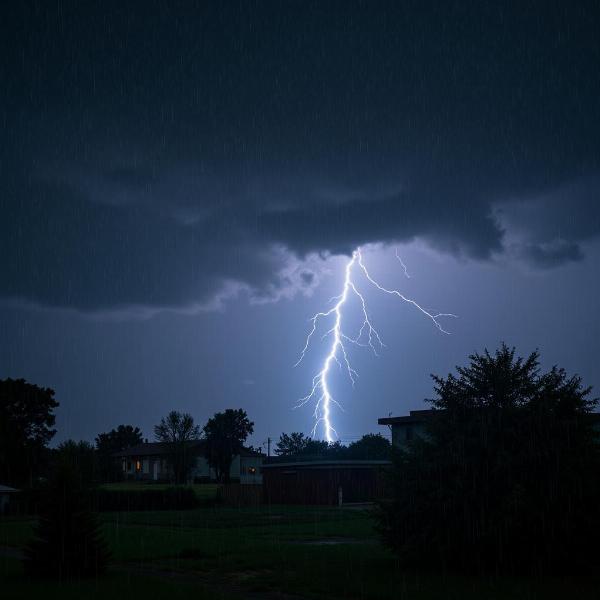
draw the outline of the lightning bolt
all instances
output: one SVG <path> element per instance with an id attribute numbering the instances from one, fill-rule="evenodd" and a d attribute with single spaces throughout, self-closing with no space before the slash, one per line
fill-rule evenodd
<path id="1" fill-rule="evenodd" d="M 315 422 L 311 435 L 315 438 L 319 425 L 323 426 L 324 437 L 327 442 L 333 442 L 337 434 L 331 420 L 331 408 L 333 403 L 343 410 L 341 406 L 332 396 L 329 386 L 329 377 L 333 362 L 346 371 L 353 387 L 358 376 L 357 371 L 351 366 L 346 345 L 350 344 L 368 348 L 376 355 L 385 346 L 371 321 L 364 296 L 359 290 L 353 280 L 353 271 L 356 267 L 367 282 L 383 293 L 396 296 L 406 303 L 410 304 L 432 321 L 440 332 L 448 334 L 439 321 L 443 317 L 457 317 L 453 314 L 436 312 L 425 309 L 413 300 L 405 296 L 398 290 L 386 288 L 373 279 L 364 263 L 360 246 L 353 253 L 345 268 L 345 274 L 342 292 L 329 300 L 335 303 L 329 310 L 318 312 L 309 320 L 311 327 L 299 358 L 294 366 L 298 366 L 303 360 L 310 347 L 311 341 L 317 330 L 321 320 L 331 318 L 334 324 L 323 334 L 322 339 L 331 338 L 331 346 L 320 371 L 313 377 L 310 392 L 298 401 L 296 409 L 310 402 L 315 402 L 314 416 Z M 362 323 L 354 337 L 347 335 L 342 328 L 343 308 L 350 296 L 357 297 L 362 313 Z M 406 267 L 396 250 L 396 256 L 403 268 L 405 275 L 409 277 Z"/>

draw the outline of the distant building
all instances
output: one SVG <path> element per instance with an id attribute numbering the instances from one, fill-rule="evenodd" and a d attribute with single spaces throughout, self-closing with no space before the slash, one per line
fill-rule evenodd
<path id="1" fill-rule="evenodd" d="M 10 503 L 12 498 L 20 491 L 16 489 L 5 485 L 0 485 L 0 515 L 8 512 Z"/>
<path id="2" fill-rule="evenodd" d="M 396 417 L 388 417 L 378 419 L 378 424 L 390 426 L 392 433 L 392 446 L 399 448 L 405 448 L 407 444 L 416 437 L 427 437 L 426 424 L 428 420 L 433 415 L 434 411 L 430 409 L 424 410 L 416 410 L 410 411 L 409 415 Z M 600 432 L 600 413 L 591 413 L 590 418 L 592 422 L 592 426 L 596 431 Z"/>
<path id="3" fill-rule="evenodd" d="M 426 423 L 433 413 L 430 408 L 425 410 L 416 410 L 410 411 L 409 415 L 403 416 L 382 418 L 378 419 L 378 424 L 390 426 L 392 433 L 392 446 L 399 448 L 403 448 L 416 437 L 422 437 L 426 435 Z"/>
<path id="4" fill-rule="evenodd" d="M 115 454 L 116 458 L 120 461 L 125 480 L 143 480 L 168 481 L 172 479 L 172 475 L 169 462 L 169 445 L 161 442 L 146 442 L 127 449 Z M 257 452 L 245 447 L 239 455 L 234 456 L 230 470 L 230 479 L 245 484 L 262 484 L 262 464 L 265 457 L 262 453 Z M 190 442 L 189 451 L 193 457 L 190 473 L 190 481 L 216 481 L 215 469 L 210 468 L 206 459 L 203 455 L 203 441 Z"/>
<path id="5" fill-rule="evenodd" d="M 291 458 L 290 462 L 273 461 L 263 464 L 263 501 L 270 504 L 333 505 L 373 502 L 384 497 L 384 470 L 392 463 L 384 460 L 335 460 L 295 461 Z"/>

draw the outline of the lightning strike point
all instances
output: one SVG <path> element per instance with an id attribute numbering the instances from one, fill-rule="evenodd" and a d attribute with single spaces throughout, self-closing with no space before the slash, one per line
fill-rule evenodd
<path id="1" fill-rule="evenodd" d="M 357 371 L 351 366 L 345 342 L 371 349 L 375 355 L 385 346 L 378 332 L 372 324 L 365 299 L 352 278 L 353 268 L 357 265 L 365 280 L 381 292 L 398 297 L 404 302 L 412 305 L 432 321 L 435 326 L 444 334 L 450 334 L 442 326 L 438 319 L 445 317 L 457 317 L 453 314 L 430 312 L 397 290 L 385 288 L 372 278 L 363 260 L 360 246 L 352 254 L 346 265 L 342 292 L 330 299 L 329 303 L 336 302 L 329 310 L 317 312 L 309 321 L 312 325 L 299 358 L 294 366 L 299 366 L 309 349 L 311 341 L 322 319 L 333 318 L 333 326 L 323 335 L 322 340 L 331 336 L 331 345 L 320 370 L 313 378 L 310 392 L 299 400 L 295 408 L 299 408 L 310 402 L 315 402 L 314 416 L 315 422 L 311 433 L 312 437 L 316 437 L 318 428 L 322 424 L 324 439 L 331 444 L 338 435 L 332 424 L 331 413 L 331 405 L 334 404 L 343 410 L 342 406 L 333 398 L 328 385 L 331 365 L 334 362 L 345 370 L 353 386 L 358 376 Z M 360 304 L 363 320 L 356 336 L 352 337 L 343 332 L 342 325 L 343 307 L 350 296 L 356 297 Z M 403 268 L 406 278 L 410 277 L 406 267 L 396 249 L 396 256 Z"/>

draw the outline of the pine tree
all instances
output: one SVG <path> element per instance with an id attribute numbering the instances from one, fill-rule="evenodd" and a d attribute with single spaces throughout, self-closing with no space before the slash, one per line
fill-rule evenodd
<path id="1" fill-rule="evenodd" d="M 39 520 L 34 532 L 34 537 L 25 549 L 25 571 L 30 577 L 66 580 L 98 576 L 105 572 L 110 553 L 102 536 L 97 516 L 89 509 L 89 497 L 85 490 L 76 485 L 77 478 L 72 469 L 63 467 L 53 480 L 46 493 L 46 497 L 40 510 Z"/>

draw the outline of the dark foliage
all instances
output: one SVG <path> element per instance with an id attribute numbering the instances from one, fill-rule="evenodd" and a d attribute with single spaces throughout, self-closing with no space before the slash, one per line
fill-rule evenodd
<path id="1" fill-rule="evenodd" d="M 27 383 L 24 379 L 10 379 L 0 380 L 0 482 L 17 486 L 32 486 L 45 468 L 46 446 L 55 434 L 54 426 L 55 418 L 53 411 L 60 405 L 54 398 L 54 390 Z"/>
<path id="2" fill-rule="evenodd" d="M 100 526 L 95 514 L 89 510 L 90 500 L 88 491 L 79 485 L 79 479 L 72 468 L 63 465 L 59 467 L 46 492 L 40 508 L 39 520 L 34 532 L 34 538 L 27 546 L 25 552 L 25 571 L 29 577 L 65 580 L 90 577 L 96 577 L 105 571 L 109 557 L 109 552 L 101 534 Z"/>
<path id="3" fill-rule="evenodd" d="M 57 448 L 51 451 L 51 469 L 58 472 L 63 471 L 70 471 L 74 480 L 74 485 L 82 489 L 87 489 L 98 482 L 97 458 L 95 449 L 93 445 L 83 440 L 77 442 L 74 440 L 66 440 L 60 444 Z"/>
<path id="4" fill-rule="evenodd" d="M 391 445 L 388 439 L 384 438 L 381 434 L 366 434 L 361 439 L 351 443 L 346 449 L 345 456 L 349 459 L 372 460 L 389 460 L 391 457 Z"/>
<path id="5" fill-rule="evenodd" d="M 205 455 L 209 464 L 215 471 L 218 481 L 228 481 L 231 463 L 235 455 L 240 453 L 248 436 L 253 433 L 254 423 L 249 420 L 246 412 L 242 409 L 227 409 L 221 413 L 217 413 L 209 419 L 203 430 L 205 437 Z"/>
<path id="6" fill-rule="evenodd" d="M 321 440 L 315 440 L 298 432 L 293 432 L 289 434 L 282 433 L 275 447 L 275 454 L 281 457 L 291 457 L 302 458 L 306 460 L 326 460 L 330 459 L 343 460 L 388 460 L 391 456 L 391 446 L 389 441 L 379 434 L 366 434 L 360 439 L 347 446 L 342 445 L 339 441 L 331 443 Z"/>
<path id="7" fill-rule="evenodd" d="M 470 365 L 445 378 L 434 377 L 437 398 L 431 401 L 435 411 L 427 429 L 427 439 L 418 439 L 396 457 L 392 483 L 392 500 L 380 506 L 379 523 L 385 543 L 396 551 L 406 566 L 520 573 L 591 570 L 598 567 L 600 523 L 598 508 L 600 501 L 599 477 L 600 463 L 599 448 L 591 411 L 597 401 L 588 399 L 590 389 L 583 387 L 578 376 L 568 378 L 564 371 L 555 367 L 547 373 L 540 373 L 537 351 L 526 359 L 515 357 L 515 350 L 503 345 L 496 353 L 470 356 Z"/>
<path id="8" fill-rule="evenodd" d="M 171 411 L 167 416 L 162 418 L 160 423 L 154 429 L 156 440 L 167 444 L 169 448 L 169 454 L 168 458 L 174 477 L 175 483 L 184 483 L 187 481 L 194 457 L 191 446 L 191 442 L 198 440 L 200 434 L 198 426 L 194 424 L 194 420 L 192 416 L 186 413 L 180 413 L 177 411 Z"/>
<path id="9" fill-rule="evenodd" d="M 310 442 L 311 438 L 300 432 L 293 432 L 289 434 L 282 433 L 274 449 L 275 454 L 279 456 L 289 456 L 303 453 L 307 446 Z"/>
<path id="10" fill-rule="evenodd" d="M 136 445 L 142 443 L 143 439 L 141 430 L 137 427 L 129 425 L 119 425 L 117 428 L 105 433 L 101 433 L 96 437 L 95 442 L 97 454 L 97 464 L 99 477 L 102 482 L 112 482 L 119 481 L 123 476 L 122 468 L 114 454 L 125 449 Z"/>

